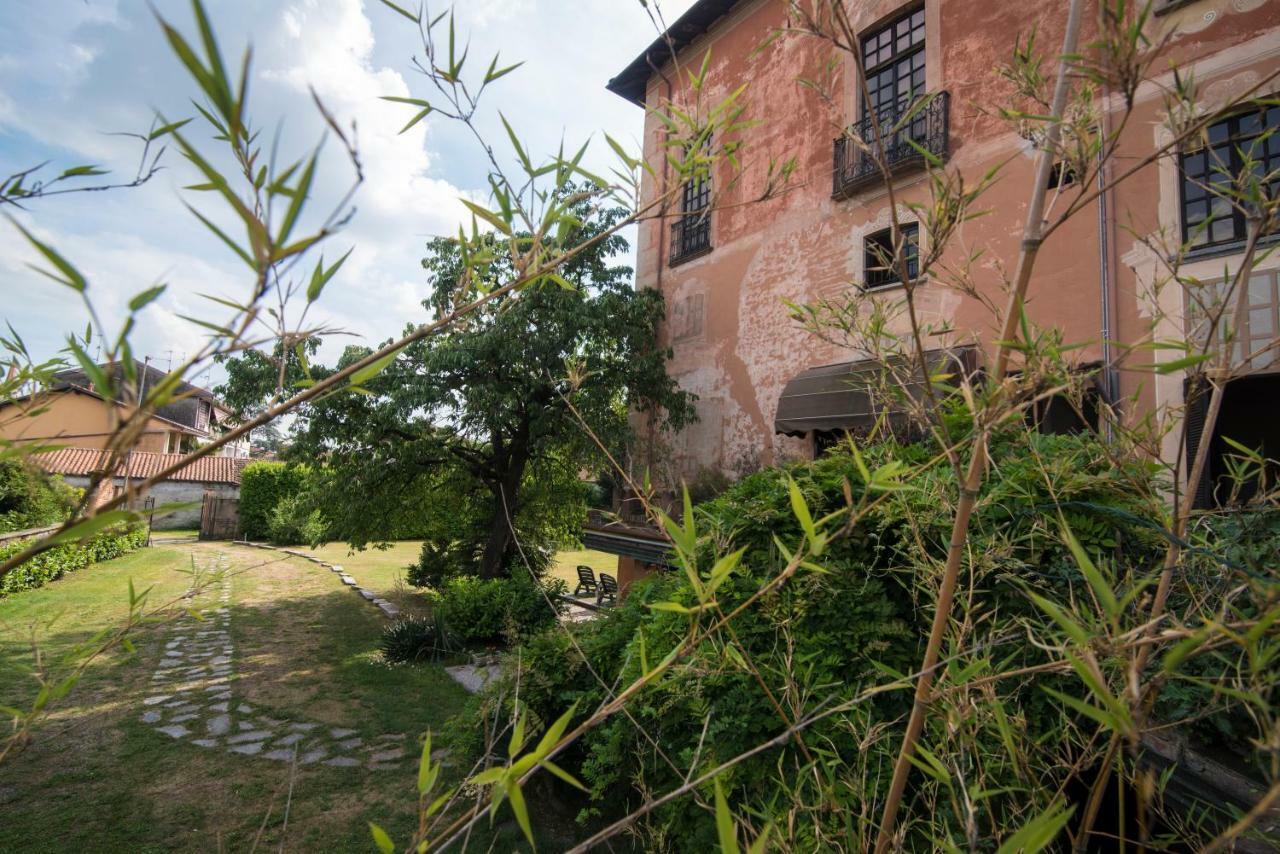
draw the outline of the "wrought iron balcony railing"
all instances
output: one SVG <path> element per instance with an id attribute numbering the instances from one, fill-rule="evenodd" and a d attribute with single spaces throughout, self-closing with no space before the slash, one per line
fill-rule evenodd
<path id="1" fill-rule="evenodd" d="M 949 136 L 949 94 L 943 91 L 927 97 L 928 101 L 912 111 L 908 103 L 902 102 L 880 110 L 877 116 L 879 132 L 884 134 L 884 155 L 887 166 L 891 172 L 924 165 L 925 159 L 916 146 L 944 160 L 947 156 Z M 869 115 L 850 127 L 847 134 L 835 139 L 833 149 L 833 198 L 846 198 L 854 192 L 881 180 L 883 176 L 871 152 L 862 149 L 853 138 L 861 139 L 873 152 L 877 147 L 875 123 Z"/>
<path id="2" fill-rule="evenodd" d="M 710 217 L 708 213 L 684 215 L 672 223 L 669 264 L 673 266 L 705 253 L 711 251 L 710 232 Z"/>

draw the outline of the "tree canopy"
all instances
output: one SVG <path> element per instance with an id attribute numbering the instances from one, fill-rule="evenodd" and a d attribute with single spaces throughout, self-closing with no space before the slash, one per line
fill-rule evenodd
<path id="1" fill-rule="evenodd" d="M 504 574 L 521 561 L 521 550 L 549 549 L 580 525 L 585 507 L 580 474 L 599 469 L 603 457 L 591 434 L 612 451 L 621 451 L 631 438 L 629 414 L 636 410 L 677 428 L 692 418 L 691 400 L 665 372 L 670 352 L 656 346 L 656 332 L 666 309 L 658 291 L 631 287 L 632 269 L 616 261 L 629 248 L 625 239 L 606 230 L 626 214 L 622 209 L 593 210 L 585 201 L 577 206 L 579 253 L 559 271 L 564 282 L 549 281 L 503 296 L 441 334 L 411 345 L 359 394 L 334 395 L 303 409 L 295 426 L 293 457 L 327 461 L 336 500 L 328 502 L 335 533 L 357 544 L 414 534 L 433 540 L 486 577 Z M 432 239 L 423 263 L 432 289 L 423 306 L 438 315 L 512 275 L 510 261 L 496 251 L 481 280 L 465 274 L 467 267 L 454 239 Z M 277 372 L 263 369 L 264 354 L 247 357 L 259 363 L 229 370 L 237 402 L 266 396 Z M 367 355 L 369 349 L 349 346 L 337 368 Z M 311 365 L 313 379 L 326 374 L 328 369 Z"/>

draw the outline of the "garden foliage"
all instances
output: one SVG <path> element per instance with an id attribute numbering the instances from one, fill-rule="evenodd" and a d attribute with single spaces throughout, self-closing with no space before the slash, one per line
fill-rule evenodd
<path id="1" fill-rule="evenodd" d="M 517 577 L 493 579 L 482 579 L 472 576 L 459 576 L 446 580 L 430 598 L 433 608 L 450 635 L 465 643 L 494 643 L 517 640 L 555 626 L 559 608 L 552 597 L 565 592 L 564 582 L 556 578 L 545 584 Z"/>
<path id="2" fill-rule="evenodd" d="M 869 840 L 875 829 L 869 806 L 881 802 L 911 696 L 908 689 L 859 694 L 912 671 L 929 630 L 928 589 L 946 549 L 953 499 L 945 467 L 926 469 L 904 487 L 874 494 L 867 489 L 867 472 L 889 463 L 920 464 L 927 456 L 922 446 L 891 442 L 864 448 L 857 459 L 846 447 L 816 461 L 757 473 L 697 508 L 697 564 L 704 576 L 719 556 L 744 548 L 740 562 L 716 592 L 716 614 L 731 612 L 780 573 L 803 532 L 789 495 L 793 481 L 815 519 L 847 509 L 847 497 L 881 499 L 815 561 L 733 620 L 733 644 L 715 632 L 628 705 L 628 715 L 613 715 L 574 744 L 564 761 L 591 788 L 592 800 L 584 816 L 637 807 L 643 794 L 671 791 L 686 779 L 775 737 L 794 721 L 844 703 L 842 711 L 811 724 L 801 735 L 719 775 L 730 802 L 766 821 L 788 824 L 790 845 L 815 851 L 839 839 Z M 941 784 L 921 791 L 929 803 L 928 839 L 964 838 L 970 821 L 992 822 L 985 832 L 1016 825 L 1050 806 L 1057 794 L 1052 784 L 1079 752 L 1088 720 L 1051 690 L 1086 703 L 1089 695 L 1072 673 L 1011 676 L 970 692 L 964 682 L 994 672 L 1047 665 L 1053 653 L 1030 639 L 1053 636 L 1056 626 L 1033 601 L 1032 593 L 1069 610 L 1095 594 L 1062 532 L 1064 522 L 1117 590 L 1138 583 L 1157 567 L 1165 539 L 1146 519 L 1153 518 L 1154 468 L 1142 463 L 1114 464 L 1102 443 L 1089 436 L 1046 436 L 1018 428 L 1006 430 L 991 449 L 998 476 L 987 480 L 971 529 L 973 597 L 958 618 L 968 623 L 970 649 L 948 677 L 958 702 L 941 703 L 921 742 L 928 754 L 960 765 L 926 769 Z M 690 617 L 670 605 L 696 606 L 689 580 L 677 570 L 640 583 L 617 609 L 566 634 L 555 629 L 531 637 L 508 663 L 507 676 L 475 702 L 490 715 L 515 695 L 536 721 L 549 722 L 575 704 L 581 718 L 608 698 L 607 685 L 629 685 L 686 639 Z M 678 799 L 649 815 L 643 826 L 649 843 L 683 851 L 716 844 L 715 816 L 692 799 Z M 970 814 L 954 796 L 960 783 L 985 792 L 983 811 Z M 1219 731 L 1244 741 L 1249 722 L 1210 715 Z M 1189 683 L 1178 696 L 1211 707 L 1214 692 Z M 1280 548 L 1280 536 L 1274 531 L 1256 533 L 1251 551 Z"/>
<path id="3" fill-rule="evenodd" d="M 146 544 L 148 533 L 144 526 L 130 530 L 117 528 L 98 535 L 84 544 L 72 543 L 60 545 L 34 556 L 0 579 L 0 597 L 18 592 L 37 588 L 66 574 L 102 561 L 106 561 L 135 550 Z M 0 544 L 0 561 L 30 546 L 31 540 L 23 539 Z"/>
<path id="4" fill-rule="evenodd" d="M 325 528 L 322 515 L 308 494 L 318 476 L 307 466 L 273 462 L 256 462 L 248 465 L 242 470 L 239 507 L 241 534 L 249 540 L 268 540 L 280 545 L 314 544 L 325 539 Z"/>
<path id="5" fill-rule="evenodd" d="M 0 461 L 0 532 L 18 531 L 56 524 L 66 519 L 80 497 L 81 491 L 64 483 L 61 478 L 49 475 L 32 466 L 16 460 Z"/>

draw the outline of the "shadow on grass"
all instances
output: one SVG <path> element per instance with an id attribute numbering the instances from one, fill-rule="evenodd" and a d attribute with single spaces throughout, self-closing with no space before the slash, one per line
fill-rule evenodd
<path id="1" fill-rule="evenodd" d="M 91 850 L 95 851 L 248 850 L 262 827 L 262 844 L 294 850 L 369 850 L 368 821 L 378 822 L 397 840 L 407 840 L 414 829 L 416 758 L 421 732 L 441 732 L 466 703 L 466 694 L 437 664 L 386 665 L 377 650 L 384 621 L 371 605 L 343 587 L 283 595 L 280 590 L 328 584 L 311 576 L 324 570 L 279 561 L 228 574 L 234 601 L 228 606 L 233 655 L 232 704 L 246 703 L 283 721 L 312 721 L 356 730 L 364 738 L 401 733 L 407 758 L 391 769 L 299 767 L 291 785 L 289 764 L 207 749 L 173 739 L 142 722 L 143 703 L 168 640 L 199 624 L 185 616 L 141 628 L 134 638 L 138 653 L 129 656 L 119 650 L 94 663 L 71 693 L 35 730 L 30 745 L 0 766 L 0 851 Z M 36 658 L 21 625 L 10 624 L 0 639 L 0 703 L 20 706 L 35 694 L 36 684 L 27 671 Z M 38 642 L 47 662 L 83 646 L 99 626 L 73 625 L 64 619 L 49 626 Z M 504 809 L 494 832 L 483 821 L 471 848 L 520 851 L 524 845 Z M 537 819 L 546 850 L 555 850 L 578 834 L 568 821 L 574 809 L 543 810 Z M 192 603 L 195 608 L 218 608 L 218 584 Z"/>

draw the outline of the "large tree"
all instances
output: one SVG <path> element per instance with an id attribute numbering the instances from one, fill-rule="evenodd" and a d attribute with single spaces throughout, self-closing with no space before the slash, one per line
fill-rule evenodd
<path id="1" fill-rule="evenodd" d="M 517 533 L 547 528 L 537 516 L 555 515 L 562 531 L 565 511 L 581 507 L 580 489 L 556 495 L 550 483 L 576 484 L 578 472 L 599 467 L 602 462 L 596 440 L 616 451 L 630 439 L 628 412 L 637 410 L 677 427 L 691 418 L 691 399 L 665 373 L 670 352 L 656 346 L 656 332 L 665 310 L 658 291 L 632 287 L 632 269 L 615 261 L 629 249 L 624 238 L 604 232 L 626 213 L 620 209 L 595 211 L 582 202 L 577 208 L 580 253 L 559 271 L 563 282 L 548 281 L 496 300 L 444 333 L 410 346 L 360 394 L 335 395 L 300 412 L 292 455 L 327 459 L 351 512 L 335 513 L 339 534 L 357 543 L 387 539 L 404 530 L 405 515 L 437 515 L 429 532 L 474 550 L 477 573 L 488 578 L 503 574 L 518 560 Z M 434 239 L 423 261 L 432 291 L 423 306 L 438 314 L 512 275 L 510 261 L 493 242 L 494 256 L 481 281 L 468 277 L 456 240 Z M 348 348 L 338 367 L 367 354 L 363 348 Z M 328 371 L 311 365 L 316 377 Z"/>

